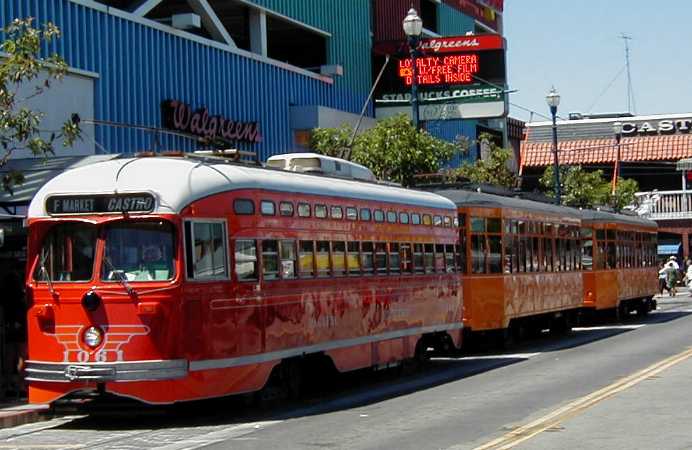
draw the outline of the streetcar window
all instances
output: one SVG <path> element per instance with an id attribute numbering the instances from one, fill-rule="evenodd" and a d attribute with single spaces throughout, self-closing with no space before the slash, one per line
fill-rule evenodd
<path id="1" fill-rule="evenodd" d="M 332 242 L 332 264 L 333 272 L 334 276 L 344 276 L 346 269 L 346 262 L 345 264 L 346 256 L 346 249 L 345 242 L 341 241 Z"/>
<path id="2" fill-rule="evenodd" d="M 408 224 L 409 222 L 409 214 L 403 212 L 399 214 L 399 222 L 403 224 Z"/>
<path id="3" fill-rule="evenodd" d="M 298 216 L 301 217 L 310 217 L 311 215 L 311 207 L 309 204 L 305 203 L 299 203 L 298 206 Z"/>
<path id="4" fill-rule="evenodd" d="M 456 271 L 455 264 L 454 245 L 446 244 L 445 247 L 445 258 L 446 272 L 450 273 Z"/>
<path id="5" fill-rule="evenodd" d="M 424 244 L 424 266 L 426 272 L 434 272 L 434 244 Z"/>
<path id="6" fill-rule="evenodd" d="M 327 209 L 326 205 L 315 205 L 315 217 L 320 218 L 326 218 L 327 216 Z"/>
<path id="7" fill-rule="evenodd" d="M 501 236 L 488 236 L 488 259 L 489 273 L 502 273 L 502 259 Z"/>
<path id="8" fill-rule="evenodd" d="M 236 240 L 235 243 L 234 255 L 235 265 L 235 271 L 238 281 L 258 280 L 256 245 L 256 240 Z"/>
<path id="9" fill-rule="evenodd" d="M 433 222 L 434 226 L 442 226 L 442 217 L 437 215 L 436 214 L 433 218 Z"/>
<path id="10" fill-rule="evenodd" d="M 615 240 L 615 230 L 609 229 L 606 232 L 606 236 L 608 240 Z"/>
<path id="11" fill-rule="evenodd" d="M 544 266 L 544 270 L 550 272 L 554 271 L 553 252 L 553 238 L 544 238 L 543 241 Z"/>
<path id="12" fill-rule="evenodd" d="M 92 275 L 96 237 L 96 229 L 92 225 L 77 223 L 67 223 L 54 226 L 49 232 L 44 240 L 39 259 L 33 278 L 38 281 L 54 282 L 61 281 L 91 281 Z"/>
<path id="13" fill-rule="evenodd" d="M 190 279 L 207 279 L 228 278 L 226 254 L 227 256 L 226 245 L 225 223 L 220 222 L 185 222 L 186 246 L 187 274 Z"/>
<path id="14" fill-rule="evenodd" d="M 471 220 L 471 232 L 474 233 L 482 233 L 486 231 L 486 227 L 485 220 L 484 218 L 472 217 Z"/>
<path id="15" fill-rule="evenodd" d="M 438 272 L 445 272 L 444 246 L 443 244 L 435 244 L 434 270 Z"/>
<path id="16" fill-rule="evenodd" d="M 275 215 L 276 211 L 275 210 L 275 205 L 273 201 L 263 200 L 261 202 L 261 206 L 260 210 L 262 215 L 271 215 L 271 216 Z"/>
<path id="17" fill-rule="evenodd" d="M 296 277 L 296 245 L 294 240 L 282 240 L 280 243 L 281 278 L 286 279 L 292 279 Z"/>
<path id="18" fill-rule="evenodd" d="M 459 227 L 459 222 L 458 217 L 454 216 L 456 217 L 453 217 L 452 222 L 453 220 L 453 226 L 455 227 Z"/>
<path id="19" fill-rule="evenodd" d="M 463 242 L 463 246 L 455 245 L 456 263 L 457 267 L 457 271 L 461 273 L 467 273 L 466 260 L 466 249 L 465 236 L 462 242 Z"/>
<path id="20" fill-rule="evenodd" d="M 414 225 L 420 225 L 421 223 L 421 218 L 420 214 L 416 213 L 412 213 L 411 216 L 411 223 Z"/>
<path id="21" fill-rule="evenodd" d="M 400 272 L 400 245 L 397 243 L 389 243 L 389 267 L 390 273 L 396 274 Z"/>
<path id="22" fill-rule="evenodd" d="M 487 232 L 494 233 L 499 233 L 503 230 L 502 229 L 501 219 L 497 218 L 489 218 L 486 220 L 486 224 Z"/>
<path id="23" fill-rule="evenodd" d="M 402 243 L 400 246 L 400 258 L 401 270 L 404 272 L 413 272 L 414 268 L 412 262 L 412 257 L 411 244 L 407 243 Z"/>
<path id="24" fill-rule="evenodd" d="M 444 216 L 443 218 L 443 222 L 445 227 L 451 227 L 452 222 L 451 217 L 447 216 Z"/>
<path id="25" fill-rule="evenodd" d="M 536 237 L 531 237 L 532 247 L 532 261 L 533 271 L 540 271 L 539 258 L 539 253 L 540 255 L 539 248 L 540 238 Z M 490 252 L 492 253 L 493 251 L 492 247 L 492 243 L 488 242 L 491 244 Z M 491 269 L 491 273 L 493 273 L 492 268 Z M 492 265 L 492 259 L 491 260 Z"/>
<path id="26" fill-rule="evenodd" d="M 331 218 L 336 219 L 342 219 L 343 217 L 343 211 L 341 207 L 337 206 L 331 206 L 330 213 Z"/>
<path id="27" fill-rule="evenodd" d="M 423 225 L 430 226 L 432 225 L 432 218 L 430 215 L 424 214 L 422 218 L 423 220 Z"/>
<path id="28" fill-rule="evenodd" d="M 396 223 L 397 221 L 397 216 L 396 212 L 392 211 L 388 211 L 387 214 L 387 222 L 392 223 Z"/>
<path id="29" fill-rule="evenodd" d="M 423 248 L 423 244 L 414 244 L 413 251 L 413 260 L 415 272 L 420 273 L 424 272 L 424 263 Z"/>
<path id="30" fill-rule="evenodd" d="M 472 273 L 485 273 L 485 260 L 486 256 L 485 245 L 485 237 L 482 235 L 471 235 L 471 241 Z"/>
<path id="31" fill-rule="evenodd" d="M 387 274 L 387 248 L 386 243 L 382 242 L 377 242 L 375 245 L 375 266 L 378 274 Z"/>
<path id="32" fill-rule="evenodd" d="M 250 215 L 254 214 L 254 202 L 249 199 L 234 199 L 234 210 L 235 214 L 242 215 Z"/>
<path id="33" fill-rule="evenodd" d="M 174 260 L 173 225 L 167 222 L 157 222 L 149 221 L 137 223 L 124 222 L 107 225 L 105 229 L 105 254 L 101 268 L 101 280 L 116 281 L 122 280 L 133 281 L 159 281 L 172 279 L 175 275 L 174 266 Z"/>
<path id="34" fill-rule="evenodd" d="M 360 220 L 363 221 L 370 221 L 371 219 L 371 213 L 370 209 L 366 208 L 361 208 L 360 211 Z"/>
<path id="35" fill-rule="evenodd" d="M 271 280 L 278 279 L 279 275 L 279 261 L 278 242 L 275 240 L 264 240 L 262 243 L 262 272 L 264 280 Z"/>
<path id="36" fill-rule="evenodd" d="M 357 209 L 353 207 L 347 207 L 346 210 L 346 218 L 349 220 L 357 220 Z"/>
<path id="37" fill-rule="evenodd" d="M 290 202 L 280 202 L 280 204 L 279 211 L 281 216 L 291 217 L 294 213 L 294 207 L 292 203 Z"/>
<path id="38" fill-rule="evenodd" d="M 348 251 L 347 258 L 348 269 L 349 275 L 359 275 L 360 273 L 359 243 L 357 242 L 348 242 L 347 247 Z"/>
<path id="39" fill-rule="evenodd" d="M 300 241 L 299 246 L 299 269 L 301 277 L 314 277 L 314 253 L 313 255 L 314 246 L 313 241 Z"/>
<path id="40" fill-rule="evenodd" d="M 616 266 L 616 250 L 615 245 L 614 243 L 609 241 L 607 244 L 607 249 L 606 262 L 607 266 L 606 268 L 610 269 L 614 269 Z"/>
<path id="41" fill-rule="evenodd" d="M 361 245 L 361 265 L 364 275 L 371 275 L 373 272 L 373 242 L 363 242 Z"/>
<path id="42" fill-rule="evenodd" d="M 375 222 L 384 222 L 384 212 L 381 210 L 374 210 L 374 218 Z"/>
<path id="43" fill-rule="evenodd" d="M 505 234 L 504 238 L 504 273 L 508 274 L 512 273 L 516 271 L 516 255 L 513 251 L 513 238 L 511 234 Z M 505 222 L 507 228 L 511 227 L 510 220 Z"/>
<path id="44" fill-rule="evenodd" d="M 329 276 L 330 270 L 329 245 L 329 241 L 316 241 L 316 251 L 315 258 L 316 256 L 317 275 L 320 277 L 325 277 Z"/>

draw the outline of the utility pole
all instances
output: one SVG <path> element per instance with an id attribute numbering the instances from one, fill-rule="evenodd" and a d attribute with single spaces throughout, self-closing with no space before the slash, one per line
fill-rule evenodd
<path id="1" fill-rule="evenodd" d="M 627 111 L 636 114 L 636 106 L 632 84 L 631 77 L 630 64 L 629 41 L 633 38 L 625 33 L 621 33 L 620 38 L 623 39 L 625 48 L 626 69 L 627 75 Z"/>

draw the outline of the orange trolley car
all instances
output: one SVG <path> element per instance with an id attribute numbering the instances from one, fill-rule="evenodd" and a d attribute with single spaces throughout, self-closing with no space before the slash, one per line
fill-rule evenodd
<path id="1" fill-rule="evenodd" d="M 640 314 L 646 314 L 657 306 L 653 298 L 658 288 L 656 263 L 657 227 L 655 222 L 637 217 L 598 211 L 582 211 L 581 237 L 582 241 L 584 289 L 584 307 L 591 311 L 615 310 L 620 317 L 636 310 Z"/>
<path id="2" fill-rule="evenodd" d="M 461 253 L 466 259 L 461 261 L 464 296 L 464 320 L 466 333 L 498 331 L 502 340 L 508 337 L 507 332 L 512 331 L 519 335 L 548 328 L 558 331 L 565 331 L 575 319 L 583 305 L 581 264 L 579 240 L 580 217 L 577 210 L 527 200 L 456 189 L 435 191 L 455 202 L 459 213 Z"/>
<path id="3" fill-rule="evenodd" d="M 71 393 L 97 390 L 152 403 L 168 403 L 260 390 L 274 373 L 293 378 L 306 357 L 327 358 L 341 371 L 396 363 L 430 347 L 460 345 L 462 325 L 462 292 L 456 264 L 458 235 L 455 204 L 437 195 L 371 183 L 253 167 L 190 156 L 118 159 L 68 171 L 47 183 L 34 198 L 29 210 L 28 289 L 30 305 L 28 313 L 29 345 L 26 371 L 31 402 L 50 402 Z"/>

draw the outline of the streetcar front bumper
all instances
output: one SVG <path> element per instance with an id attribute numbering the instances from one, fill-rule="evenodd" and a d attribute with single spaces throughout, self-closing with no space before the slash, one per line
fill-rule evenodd
<path id="1" fill-rule="evenodd" d="M 188 375 L 188 360 L 127 361 L 107 363 L 59 363 L 29 360 L 25 363 L 26 381 L 57 382 L 71 382 L 148 381 L 178 379 Z"/>

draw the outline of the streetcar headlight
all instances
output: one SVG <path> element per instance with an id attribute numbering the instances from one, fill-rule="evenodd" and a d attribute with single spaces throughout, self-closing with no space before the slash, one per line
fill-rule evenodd
<path id="1" fill-rule="evenodd" d="M 85 331 L 83 337 L 84 342 L 90 347 L 93 348 L 98 347 L 101 343 L 103 339 L 103 332 L 100 328 L 92 326 Z"/>

